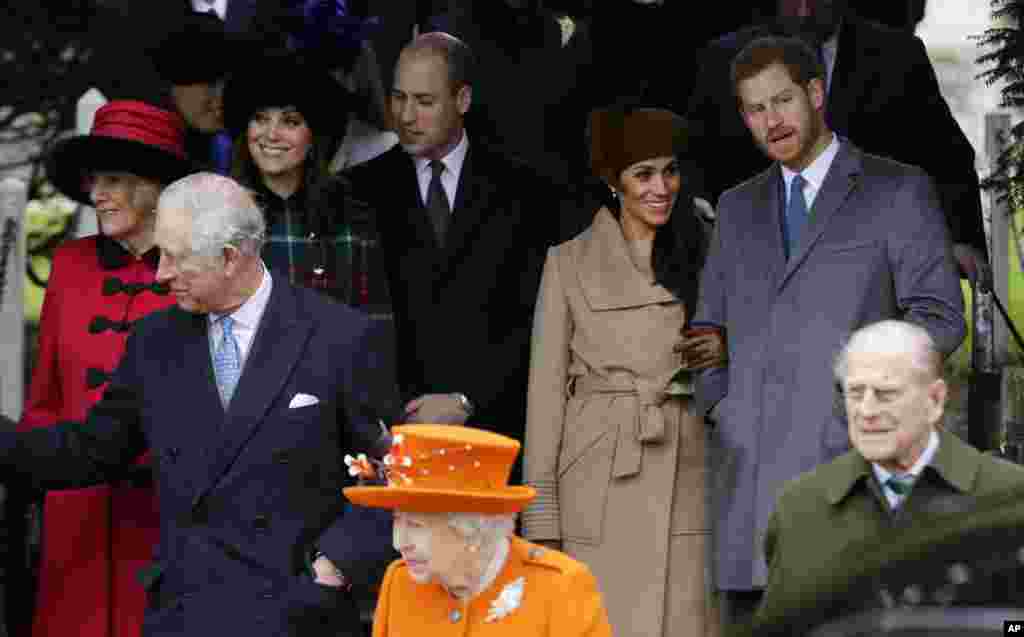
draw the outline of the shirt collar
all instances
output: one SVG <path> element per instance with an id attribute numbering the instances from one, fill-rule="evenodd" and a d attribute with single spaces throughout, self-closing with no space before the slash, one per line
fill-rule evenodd
<path id="1" fill-rule="evenodd" d="M 262 271 L 262 277 L 261 282 L 255 293 L 251 296 L 238 308 L 230 314 L 236 323 L 244 327 L 255 330 L 269 300 L 272 287 L 272 280 L 268 268 L 261 261 Z M 212 313 L 207 316 L 211 325 L 225 315 Z"/>
<path id="2" fill-rule="evenodd" d="M 461 139 L 451 151 L 441 159 L 447 170 L 456 177 L 460 174 L 468 149 L 468 137 L 464 128 L 461 132 Z M 416 167 L 417 174 L 430 171 L 429 165 L 431 160 L 427 158 L 419 157 L 414 157 L 414 163 Z"/>
<path id="3" fill-rule="evenodd" d="M 938 433 L 932 429 L 930 434 L 928 443 L 924 451 L 908 472 L 906 473 L 915 477 L 919 477 L 925 468 L 930 465 L 938 450 L 940 442 Z M 884 485 L 894 474 L 876 463 L 871 463 L 872 469 L 880 485 Z"/>
<path id="4" fill-rule="evenodd" d="M 838 153 L 840 146 L 838 135 L 831 133 L 832 140 L 822 153 L 808 166 L 799 173 L 816 192 L 821 188 L 833 161 Z M 797 173 L 782 165 L 782 171 L 784 180 L 788 192 L 792 180 Z"/>

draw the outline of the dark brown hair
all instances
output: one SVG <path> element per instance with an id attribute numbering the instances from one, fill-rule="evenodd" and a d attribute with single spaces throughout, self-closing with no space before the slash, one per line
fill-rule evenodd
<path id="1" fill-rule="evenodd" d="M 734 94 L 739 99 L 739 83 L 757 75 L 773 64 L 780 64 L 785 67 L 793 81 L 803 88 L 813 79 L 825 79 L 824 65 L 818 54 L 803 40 L 797 37 L 775 36 L 765 36 L 756 38 L 746 45 L 735 57 L 731 66 L 731 77 Z"/>

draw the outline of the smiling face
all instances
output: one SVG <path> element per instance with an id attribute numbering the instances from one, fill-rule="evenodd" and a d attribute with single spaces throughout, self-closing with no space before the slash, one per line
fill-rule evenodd
<path id="1" fill-rule="evenodd" d="M 681 181 L 678 161 L 673 157 L 658 157 L 632 164 L 621 173 L 620 179 L 621 205 L 623 222 L 641 231 L 633 233 L 639 236 L 649 235 L 668 222 L 681 185 Z"/>
<path id="2" fill-rule="evenodd" d="M 468 111 L 471 99 L 471 92 L 468 86 L 453 87 L 449 79 L 447 62 L 441 55 L 429 52 L 406 52 L 401 55 L 397 67 L 390 102 L 391 112 L 402 147 L 412 156 L 430 159 L 441 159 L 456 146 L 461 138 L 463 127 L 463 118 Z"/>
<path id="3" fill-rule="evenodd" d="M 262 175 L 274 178 L 290 177 L 301 180 L 305 163 L 313 143 L 313 133 L 302 114 L 293 106 L 263 108 L 253 114 L 249 121 L 247 132 L 248 149 L 254 162 Z"/>
<path id="4" fill-rule="evenodd" d="M 825 100 L 824 86 L 820 79 L 811 79 L 806 86 L 799 86 L 782 63 L 773 63 L 752 77 L 740 81 L 737 88 L 744 120 L 756 143 L 768 157 L 798 172 L 807 167 L 828 145 L 831 135 L 824 123 L 823 111 Z"/>
<path id="5" fill-rule="evenodd" d="M 472 551 L 466 539 L 448 524 L 448 514 L 440 513 L 429 514 L 395 511 L 393 527 L 393 546 L 402 556 L 411 577 L 418 583 L 438 582 L 454 595 L 459 596 L 470 590 L 479 581 L 480 569 L 478 554 Z"/>
<path id="6" fill-rule="evenodd" d="M 90 181 L 90 198 L 95 208 L 101 234 L 119 241 L 130 243 L 146 243 L 139 240 L 141 236 L 153 233 L 154 211 L 161 187 L 156 181 L 125 172 L 111 171 L 98 171 L 92 174 Z"/>
<path id="7" fill-rule="evenodd" d="M 874 351 L 852 351 L 847 355 L 846 374 L 842 384 L 849 423 L 849 433 L 852 444 L 864 458 L 894 472 L 906 471 L 912 467 L 927 445 L 930 433 L 942 419 L 947 390 L 945 382 L 941 379 L 934 379 L 913 364 L 906 352 L 886 353 Z"/>

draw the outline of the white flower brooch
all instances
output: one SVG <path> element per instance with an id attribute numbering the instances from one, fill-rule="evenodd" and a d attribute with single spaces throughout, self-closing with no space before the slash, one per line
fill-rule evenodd
<path id="1" fill-rule="evenodd" d="M 491 602 L 488 614 L 485 618 L 485 622 L 493 622 L 503 618 L 510 614 L 521 605 L 525 583 L 525 577 L 519 577 L 504 587 L 496 599 Z"/>

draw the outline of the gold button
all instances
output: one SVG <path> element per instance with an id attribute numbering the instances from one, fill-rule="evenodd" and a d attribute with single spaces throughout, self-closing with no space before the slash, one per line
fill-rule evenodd
<path id="1" fill-rule="evenodd" d="M 450 618 L 453 623 L 457 623 L 462 619 L 462 614 L 460 610 L 456 609 L 450 612 Z"/>

